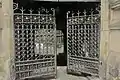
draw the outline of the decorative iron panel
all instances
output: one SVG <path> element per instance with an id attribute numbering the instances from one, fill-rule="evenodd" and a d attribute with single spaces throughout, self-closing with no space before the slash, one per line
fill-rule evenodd
<path id="1" fill-rule="evenodd" d="M 42 77 L 56 77 L 56 32 L 55 15 L 55 11 L 54 9 L 50 9 L 40 8 L 36 12 L 32 9 L 29 9 L 19 8 L 18 4 L 14 3 L 14 30 L 15 54 L 15 75 L 16 80 L 27 79 L 25 78 Z"/>
<path id="2" fill-rule="evenodd" d="M 88 14 L 87 10 L 84 10 L 84 12 L 80 12 L 79 10 L 75 11 L 68 11 L 67 16 L 67 57 L 67 67 L 68 73 L 76 73 L 78 74 L 85 73 L 98 76 L 99 72 L 99 63 L 100 41 L 100 11 L 98 7 L 94 10 L 95 9 L 91 9 L 90 13 Z"/>

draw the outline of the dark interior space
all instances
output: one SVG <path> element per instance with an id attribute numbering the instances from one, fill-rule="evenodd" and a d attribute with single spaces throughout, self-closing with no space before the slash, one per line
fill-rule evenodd
<path id="1" fill-rule="evenodd" d="M 56 24 L 57 30 L 62 30 L 62 31 L 64 34 L 64 54 L 61 54 L 57 56 L 57 65 L 60 66 L 67 66 L 67 37 L 66 39 L 67 35 L 67 27 L 66 27 L 67 25 L 66 20 L 67 22 L 66 15 L 67 11 L 72 10 L 78 10 L 82 12 L 85 10 L 83 9 L 87 9 L 89 12 L 91 8 L 94 8 L 98 5 L 95 5 L 100 3 L 98 2 L 55 2 L 41 1 L 25 0 L 15 0 L 13 1 L 19 3 L 19 6 L 22 6 L 27 9 L 29 8 L 33 8 L 35 10 L 38 8 L 42 7 L 49 8 L 55 8 L 56 14 L 55 12 L 56 16 Z"/>

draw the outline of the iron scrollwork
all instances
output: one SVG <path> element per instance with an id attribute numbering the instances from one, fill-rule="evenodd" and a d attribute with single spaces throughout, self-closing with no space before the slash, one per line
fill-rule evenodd
<path id="1" fill-rule="evenodd" d="M 15 3 L 14 4 L 14 32 L 15 50 L 15 71 L 16 77 L 15 75 L 16 80 L 20 80 L 22 79 L 29 78 L 37 76 L 41 77 L 46 76 L 56 76 L 56 36 L 55 15 L 55 10 L 53 9 L 47 9 L 43 8 L 43 7 L 38 9 L 37 14 L 36 12 L 35 14 L 33 9 L 26 10 L 25 8 L 19 8 L 19 5 Z"/>
<path id="2" fill-rule="evenodd" d="M 85 10 L 82 12 L 81 13 L 78 9 L 77 13 L 76 11 L 68 11 L 67 16 L 67 46 L 68 66 L 67 64 L 68 68 L 68 72 L 77 73 L 81 74 L 81 72 L 86 73 L 93 75 L 97 75 L 98 77 L 99 71 L 99 55 L 100 49 L 99 51 L 100 45 L 99 47 L 100 41 L 100 11 L 98 6 L 96 9 L 97 10 L 91 9 L 90 14 L 88 14 L 87 10 Z"/>

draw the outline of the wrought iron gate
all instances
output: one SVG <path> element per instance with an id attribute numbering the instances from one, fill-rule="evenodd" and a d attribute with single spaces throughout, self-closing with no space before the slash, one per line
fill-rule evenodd
<path id="1" fill-rule="evenodd" d="M 100 43 L 99 44 L 100 40 L 100 17 L 99 10 L 100 12 L 99 8 L 96 8 L 94 11 L 93 8 L 90 12 L 90 14 L 87 13 L 87 9 L 86 11 L 85 9 L 83 13 L 79 11 L 75 12 L 76 11 L 68 11 L 67 16 L 67 57 L 68 55 L 67 60 L 67 69 L 68 73 L 76 73 L 78 74 L 85 73 L 98 76 L 99 72 L 99 51 L 100 45 L 99 47 Z"/>
<path id="2" fill-rule="evenodd" d="M 45 77 L 56 77 L 56 32 L 55 15 L 55 11 L 54 9 L 50 9 L 40 8 L 39 9 L 35 11 L 31 9 L 29 9 L 19 8 L 19 5 L 15 3 L 14 4 L 14 30 L 15 54 L 15 70 L 16 80 L 26 79 L 27 78 L 40 77 L 44 78 Z"/>

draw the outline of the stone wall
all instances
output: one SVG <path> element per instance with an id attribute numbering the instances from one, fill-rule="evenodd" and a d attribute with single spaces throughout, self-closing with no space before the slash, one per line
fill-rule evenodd
<path id="1" fill-rule="evenodd" d="M 110 31 L 109 36 L 110 34 L 109 43 L 110 41 L 109 46 L 109 53 L 107 63 L 107 71 L 108 69 L 107 74 L 107 79 L 110 80 L 117 80 L 116 78 L 120 77 L 120 0 L 113 0 L 112 4 L 111 2 L 110 5 L 110 11 L 109 16 L 110 14 L 110 17 L 109 21 L 110 19 L 109 28 Z"/>

